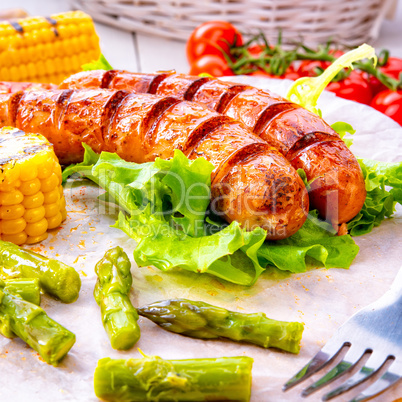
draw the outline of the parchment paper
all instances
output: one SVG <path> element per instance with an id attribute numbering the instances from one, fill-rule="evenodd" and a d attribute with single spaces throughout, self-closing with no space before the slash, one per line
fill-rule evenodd
<path id="1" fill-rule="evenodd" d="M 116 245 L 121 245 L 131 258 L 136 243 L 121 231 L 110 227 L 117 215 L 117 211 L 98 202 L 96 197 L 102 191 L 86 182 L 69 183 L 65 190 L 68 206 L 68 218 L 59 229 L 52 232 L 46 241 L 31 248 L 48 256 L 56 258 L 75 267 L 81 273 L 82 287 L 78 301 L 68 305 L 60 303 L 46 296 L 42 297 L 42 305 L 49 315 L 75 333 L 77 338 L 76 343 L 59 367 L 55 368 L 43 362 L 36 353 L 17 338 L 12 340 L 0 336 L 0 401 L 97 401 L 93 389 L 93 375 L 98 359 L 108 356 L 115 358 L 140 357 L 137 347 L 150 356 L 155 354 L 167 359 L 194 358 L 245 355 L 254 357 L 252 396 L 252 402 L 301 401 L 300 393 L 303 387 L 299 386 L 285 393 L 281 391 L 282 385 L 302 367 L 325 343 L 339 326 L 358 310 L 377 299 L 387 290 L 401 265 L 402 213 L 400 207 L 392 220 L 387 220 L 369 234 L 355 239 L 360 248 L 360 252 L 349 270 L 337 269 L 316 269 L 302 274 L 288 275 L 273 279 L 263 274 L 254 286 L 247 288 L 230 284 L 211 276 L 194 274 L 178 270 L 165 273 L 152 267 L 137 268 L 133 262 L 132 272 L 133 276 L 132 303 L 137 306 L 163 299 L 178 297 L 200 300 L 243 312 L 264 312 L 271 318 L 288 321 L 301 321 L 305 323 L 301 352 L 297 355 L 233 342 L 197 340 L 166 332 L 144 318 L 140 318 L 141 338 L 134 348 L 126 352 L 119 352 L 112 349 L 101 323 L 99 309 L 92 295 L 95 282 L 94 266 L 106 250 Z M 370 107 L 337 98 L 331 93 L 323 93 L 319 105 L 327 122 L 348 121 L 357 131 L 352 149 L 357 156 L 388 161 L 402 161 L 402 127 Z M 256 79 L 236 76 L 236 80 L 268 88 L 285 95 L 290 81 Z M 395 387 L 374 401 L 393 401 L 402 396 L 402 383 Z M 319 392 L 306 401 L 318 401 L 324 392 Z M 304 384 L 308 385 L 319 377 L 315 376 Z M 340 397 L 339 401 L 351 399 Z"/>

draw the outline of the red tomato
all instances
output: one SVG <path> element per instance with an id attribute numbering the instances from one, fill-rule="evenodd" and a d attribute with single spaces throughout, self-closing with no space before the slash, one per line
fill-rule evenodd
<path id="1" fill-rule="evenodd" d="M 194 30 L 187 41 L 186 50 L 188 62 L 191 66 L 199 57 L 206 55 L 220 55 L 223 53 L 229 54 L 230 45 L 242 46 L 243 42 L 243 39 L 239 31 L 231 24 L 225 21 L 211 21 L 200 25 Z"/>
<path id="2" fill-rule="evenodd" d="M 317 76 L 317 68 L 322 69 L 320 70 L 325 70 L 331 63 L 330 61 L 312 60 L 303 60 L 300 64 L 297 70 L 297 72 L 301 77 L 304 76 L 308 76 L 312 77 Z M 338 58 L 345 53 L 340 50 L 330 50 L 329 53 L 330 54 L 337 58 Z"/>
<path id="3" fill-rule="evenodd" d="M 380 68 L 383 73 L 388 75 L 396 79 L 399 79 L 399 76 L 402 72 L 402 59 L 400 58 L 393 57 L 389 57 L 387 63 L 383 66 Z"/>
<path id="4" fill-rule="evenodd" d="M 387 62 L 384 66 L 380 67 L 380 71 L 389 76 L 399 81 L 399 76 L 402 72 L 402 59 L 394 57 L 389 57 Z M 373 95 L 375 95 L 380 92 L 388 88 L 383 84 L 374 76 L 370 76 L 368 80 L 370 85 L 372 89 Z"/>
<path id="5" fill-rule="evenodd" d="M 343 80 L 335 82 L 331 82 L 326 88 L 326 90 L 333 92 L 339 97 L 355 101 L 361 103 L 366 104 L 370 104 L 372 97 L 372 91 L 368 83 L 364 78 L 362 74 L 356 71 L 352 71 L 348 77 Z"/>
<path id="6" fill-rule="evenodd" d="M 247 75 L 254 76 L 260 76 L 268 78 L 282 79 L 286 79 L 295 80 L 299 78 L 300 78 L 299 74 L 297 73 L 293 67 L 294 66 L 290 66 L 284 74 L 280 76 L 272 74 L 270 74 L 262 70 L 258 70 L 253 72 Z"/>
<path id="7" fill-rule="evenodd" d="M 391 118 L 397 122 L 402 126 L 402 90 L 395 91 L 389 90 L 384 90 L 379 93 L 375 96 L 369 105 L 378 110 Z"/>
<path id="8" fill-rule="evenodd" d="M 247 49 L 251 56 L 255 58 L 258 58 L 264 50 L 265 46 L 263 45 L 257 44 L 256 44 L 249 46 Z"/>
<path id="9" fill-rule="evenodd" d="M 193 62 L 190 68 L 189 75 L 197 75 L 203 73 L 207 73 L 215 77 L 226 76 L 230 76 L 234 75 L 232 71 L 226 62 L 221 56 L 215 55 L 204 55 Z"/>

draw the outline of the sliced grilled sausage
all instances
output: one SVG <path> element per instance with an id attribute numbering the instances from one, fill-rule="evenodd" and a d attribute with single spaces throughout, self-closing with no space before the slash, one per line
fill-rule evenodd
<path id="1" fill-rule="evenodd" d="M 311 185 L 310 201 L 313 208 L 317 208 L 321 215 L 336 225 L 349 221 L 359 212 L 365 200 L 366 194 L 365 186 L 361 169 L 356 159 L 334 130 L 318 116 L 273 93 L 246 85 L 223 81 L 212 78 L 191 76 L 169 72 L 157 74 L 131 73 L 125 71 L 111 70 L 102 74 L 98 71 L 78 73 L 65 80 L 61 85 L 62 88 L 82 88 L 100 85 L 104 88 L 114 88 L 153 93 L 165 96 L 174 96 L 181 99 L 200 102 L 217 111 L 240 121 L 269 144 L 278 149 L 292 164 L 296 168 L 303 168 Z M 91 81 L 91 76 L 97 77 L 98 83 Z"/>
<path id="2" fill-rule="evenodd" d="M 274 240 L 288 237 L 297 231 L 305 221 L 308 210 L 308 195 L 304 185 L 297 172 L 280 152 L 255 135 L 240 122 L 211 110 L 200 103 L 184 101 L 172 97 L 102 89 L 78 90 L 62 90 L 18 92 L 13 94 L 0 94 L 0 122 L 1 126 L 12 125 L 26 131 L 40 133 L 49 138 L 62 163 L 81 162 L 83 155 L 82 142 L 89 144 L 96 152 L 106 151 L 115 152 L 126 160 L 140 163 L 154 160 L 158 157 L 171 159 L 175 149 L 180 149 L 192 159 L 203 156 L 215 166 L 212 176 L 211 202 L 216 212 L 230 222 L 237 219 L 249 231 L 258 225 L 268 231 L 267 238 Z"/>

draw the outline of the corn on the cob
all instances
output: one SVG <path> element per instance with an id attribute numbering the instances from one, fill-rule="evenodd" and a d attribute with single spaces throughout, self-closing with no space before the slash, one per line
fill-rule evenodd
<path id="1" fill-rule="evenodd" d="M 61 183 L 61 168 L 52 146 L 41 134 L 27 134 L 20 130 L 10 127 L 2 127 L 0 131 L 0 236 L 1 240 L 9 241 L 19 245 L 36 243 L 46 239 L 48 235 L 48 229 L 55 229 L 66 217 L 65 200 Z"/>
<path id="2" fill-rule="evenodd" d="M 30 17 L 11 22 L 0 22 L 0 80 L 7 81 L 23 81 L 60 83 L 64 78 L 74 73 L 81 71 L 81 65 L 97 59 L 100 54 L 99 39 L 95 31 L 94 24 L 90 16 L 80 11 L 74 11 L 45 17 Z"/>

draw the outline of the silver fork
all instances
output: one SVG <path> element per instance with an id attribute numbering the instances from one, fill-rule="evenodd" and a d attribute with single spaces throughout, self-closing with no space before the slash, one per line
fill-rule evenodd
<path id="1" fill-rule="evenodd" d="M 316 355 L 292 378 L 284 385 L 283 391 L 287 390 L 311 376 L 334 361 L 344 347 L 348 345 L 349 349 L 346 354 L 340 362 L 326 374 L 307 388 L 302 391 L 302 396 L 307 396 L 336 380 L 341 376 L 353 370 L 365 354 L 371 353 L 363 367 L 341 385 L 323 396 L 322 400 L 327 401 L 356 387 L 378 374 L 387 362 L 393 361 L 388 367 L 383 375 L 355 397 L 351 402 L 358 402 L 365 401 L 385 391 L 401 379 L 402 375 L 402 267 L 398 273 L 390 288 L 380 299 L 359 311 L 340 327 L 334 335 Z"/>

